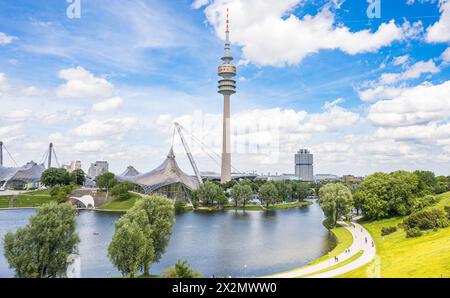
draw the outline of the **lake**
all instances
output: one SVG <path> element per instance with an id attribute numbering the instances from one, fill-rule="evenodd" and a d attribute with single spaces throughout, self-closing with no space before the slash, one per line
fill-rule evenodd
<path id="1" fill-rule="evenodd" d="M 166 268 L 176 263 L 178 259 L 188 260 L 194 270 L 201 272 L 205 277 L 214 276 L 218 277 L 233 276 L 260 276 L 289 270 L 306 264 L 329 252 L 336 244 L 335 238 L 322 224 L 324 216 L 320 207 L 315 201 L 313 205 L 290 209 L 264 212 L 258 211 L 227 211 L 210 213 L 190 212 L 177 215 L 169 247 L 159 263 L 152 265 L 152 274 L 160 274 Z M 82 211 L 77 217 L 77 228 L 81 241 L 79 247 L 82 277 L 102 277 L 121 276 L 107 258 L 107 248 L 114 232 L 114 223 L 121 215 L 117 213 L 90 211 Z M 1 243 L 5 234 L 27 224 L 29 216 L 36 212 L 33 210 L 1 210 L 0 215 L 0 231 Z M 3 242 L 0 246 L 0 277 L 14 277 L 14 271 L 8 268 L 7 262 L 3 255 Z"/>

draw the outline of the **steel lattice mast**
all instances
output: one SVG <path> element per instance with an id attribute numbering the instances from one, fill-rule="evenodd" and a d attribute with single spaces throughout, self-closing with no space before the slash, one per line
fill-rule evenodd
<path id="1" fill-rule="evenodd" d="M 233 59 L 231 52 L 231 45 L 229 37 L 230 33 L 228 8 L 227 10 L 226 29 L 225 52 L 222 58 L 223 62 L 218 69 L 218 75 L 223 78 L 219 82 L 219 88 L 218 92 L 224 96 L 223 128 L 223 141 L 222 154 L 221 177 L 221 182 L 224 183 L 231 180 L 231 161 L 230 138 L 230 98 L 232 94 L 236 93 L 236 81 L 232 79 L 237 74 L 236 68 L 232 63 Z"/>

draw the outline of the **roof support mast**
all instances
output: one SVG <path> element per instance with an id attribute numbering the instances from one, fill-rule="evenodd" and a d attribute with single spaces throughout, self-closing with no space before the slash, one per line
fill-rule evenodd
<path id="1" fill-rule="evenodd" d="M 199 171 L 195 162 L 193 156 L 187 143 L 182 132 L 182 128 L 180 124 L 176 122 L 174 123 L 180 137 L 183 145 L 185 149 L 187 155 L 195 174 L 198 180 L 200 185 L 204 184 L 203 183 L 203 181 Z"/>

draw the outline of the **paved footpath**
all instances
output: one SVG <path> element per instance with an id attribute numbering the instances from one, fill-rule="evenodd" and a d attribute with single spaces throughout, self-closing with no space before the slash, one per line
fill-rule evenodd
<path id="1" fill-rule="evenodd" d="M 374 244 L 372 247 L 373 240 L 368 231 L 360 225 L 354 222 L 353 221 L 354 227 L 342 222 L 338 223 L 343 226 L 348 230 L 349 230 L 353 237 L 353 243 L 349 248 L 349 252 L 344 252 L 337 256 L 337 260 L 333 257 L 330 259 L 311 266 L 306 266 L 286 272 L 272 275 L 266 277 L 275 278 L 293 278 L 308 275 L 308 278 L 323 278 L 334 277 L 356 269 L 370 262 L 376 256 L 376 248 Z M 315 274 L 314 273 L 334 266 L 344 262 L 356 254 L 363 250 L 363 254 L 355 260 L 347 264 L 332 270 L 321 273 Z"/>

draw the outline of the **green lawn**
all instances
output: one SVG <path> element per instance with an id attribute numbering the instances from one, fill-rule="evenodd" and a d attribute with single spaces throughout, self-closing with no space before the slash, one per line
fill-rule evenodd
<path id="1" fill-rule="evenodd" d="M 377 258 L 369 264 L 339 277 L 428 277 L 434 278 L 441 277 L 450 277 L 450 227 L 436 231 L 426 231 L 423 236 L 416 238 L 406 238 L 404 230 L 400 229 L 396 232 L 387 236 L 381 237 L 381 228 L 384 226 L 395 226 L 405 218 L 395 218 L 371 222 L 363 223 L 364 227 L 370 232 L 375 241 L 377 249 Z M 438 196 L 442 199 L 436 206 L 430 207 L 442 209 L 446 206 L 450 206 L 450 192 Z"/>
<path id="2" fill-rule="evenodd" d="M 301 277 L 306 277 L 322 273 L 336 269 L 348 264 L 354 261 L 363 255 L 363 251 L 362 250 L 360 251 L 348 259 L 340 263 L 335 265 L 318 271 L 313 273 L 302 276 L 298 276 Z"/>
<path id="3" fill-rule="evenodd" d="M 280 210 L 287 209 L 304 206 L 310 205 L 314 204 L 313 203 L 309 201 L 306 201 L 302 202 L 297 202 L 287 203 L 281 204 L 271 205 L 268 207 L 266 207 L 266 209 L 271 210 Z"/>
<path id="4" fill-rule="evenodd" d="M 337 239 L 337 244 L 335 248 L 327 254 L 315 260 L 309 264 L 307 265 L 314 265 L 321 262 L 328 260 L 342 253 L 353 244 L 353 239 L 352 235 L 346 228 L 342 227 L 337 227 L 332 229 L 331 230 L 331 231 L 335 236 Z"/>
<path id="5" fill-rule="evenodd" d="M 242 206 L 237 206 L 239 207 L 233 206 L 226 206 L 225 205 L 224 210 L 238 210 L 255 211 L 260 211 L 264 210 L 261 206 L 257 205 L 246 205 L 245 208 Z"/>
<path id="6" fill-rule="evenodd" d="M 14 208 L 34 207 L 38 207 L 51 201 L 52 201 L 48 190 L 39 190 L 21 194 L 19 194 L 14 202 Z M 9 208 L 9 201 L 13 196 L 2 196 L 0 199 L 0 208 Z"/>
<path id="7" fill-rule="evenodd" d="M 131 193 L 131 198 L 126 200 L 122 200 L 114 197 L 111 197 L 109 201 L 105 204 L 97 208 L 97 209 L 102 210 L 107 210 L 124 212 L 128 210 L 133 207 L 135 203 L 141 196 L 137 194 L 133 193 Z"/>

